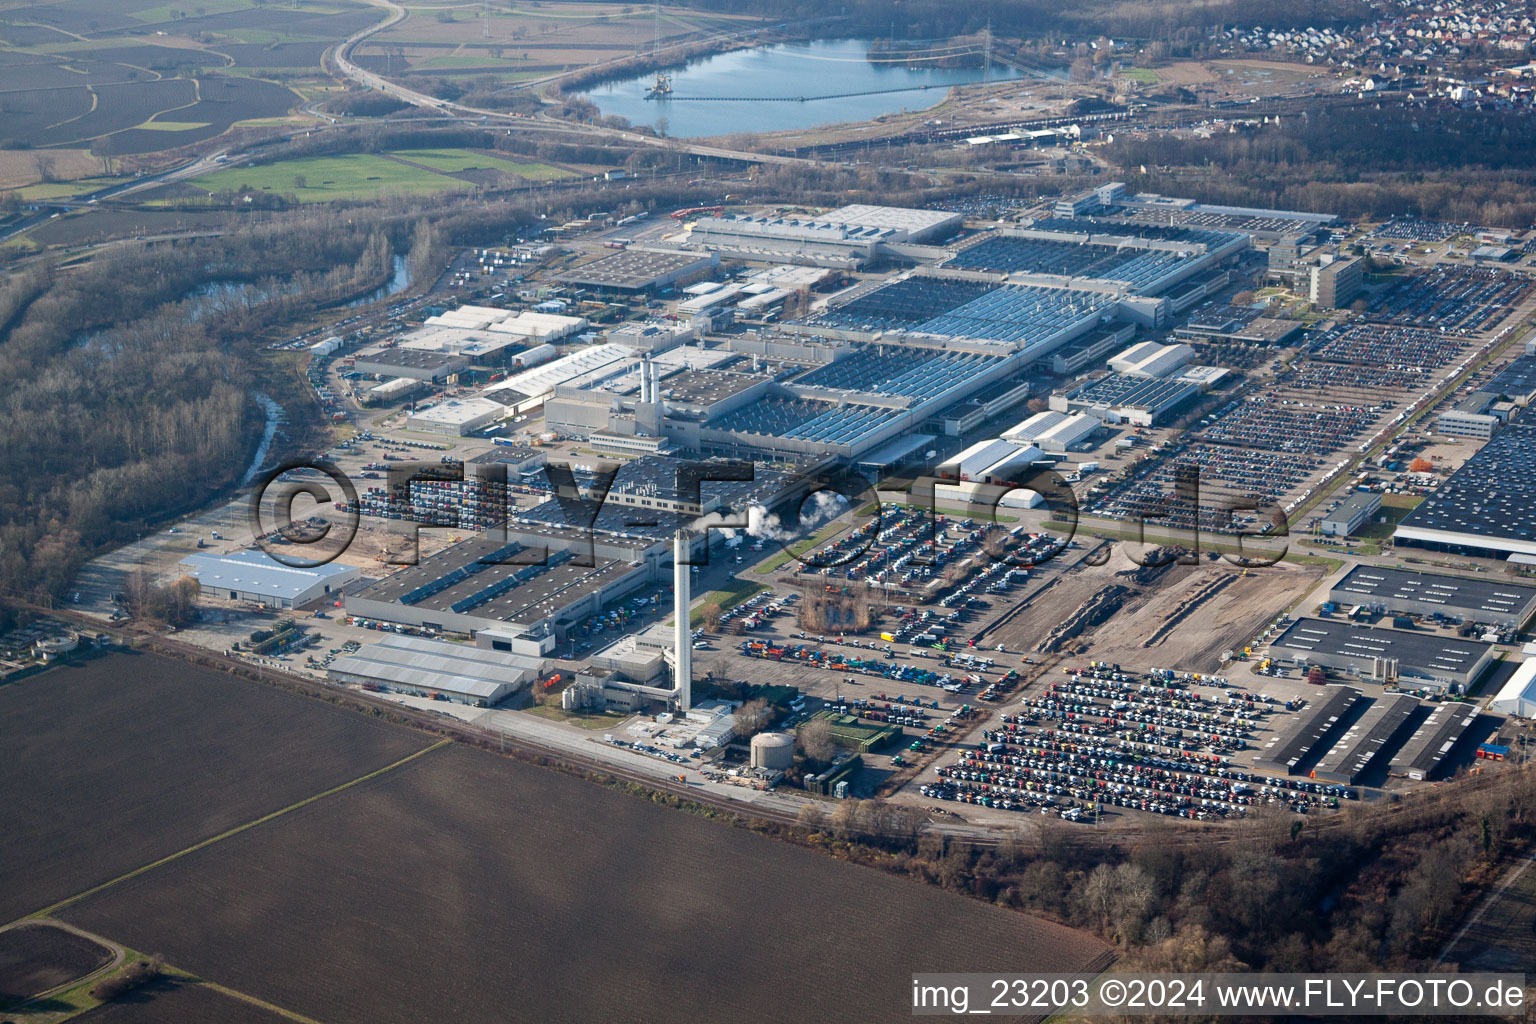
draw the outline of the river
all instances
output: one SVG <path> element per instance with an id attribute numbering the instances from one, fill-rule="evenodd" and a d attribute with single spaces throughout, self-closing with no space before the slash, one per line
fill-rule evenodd
<path id="1" fill-rule="evenodd" d="M 665 117 L 667 135 L 686 138 L 807 128 L 825 123 L 866 121 L 884 114 L 929 108 L 943 101 L 950 86 L 1018 78 L 1018 70 L 994 63 L 989 72 L 979 68 L 910 68 L 904 63 L 871 63 L 867 58 L 870 40 L 835 40 L 743 50 L 709 56 L 672 72 L 672 96 L 648 101 L 646 94 L 655 81 L 654 73 L 595 85 L 587 94 L 604 115 L 620 115 L 634 124 L 655 127 Z"/>

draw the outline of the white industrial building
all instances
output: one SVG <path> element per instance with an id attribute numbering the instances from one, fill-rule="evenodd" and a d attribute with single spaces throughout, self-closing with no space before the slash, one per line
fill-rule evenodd
<path id="1" fill-rule="evenodd" d="M 572 336 L 587 328 L 588 322 L 586 318 L 532 311 L 514 311 L 486 306 L 467 305 L 430 317 L 424 321 L 425 328 L 448 328 L 460 331 L 477 331 L 545 342 L 556 341 Z"/>
<path id="2" fill-rule="evenodd" d="M 920 245 L 955 234 L 964 223 L 959 213 L 857 204 L 842 207 L 814 217 L 731 215 L 703 217 L 693 223 L 687 244 L 691 247 L 741 257 L 833 267 L 857 268 L 908 246 Z"/>
<path id="3" fill-rule="evenodd" d="M 332 681 L 418 696 L 439 698 L 456 703 L 490 707 L 497 704 L 548 672 L 552 663 L 544 659 L 461 644 L 399 635 L 388 635 L 380 642 L 366 645 L 354 653 L 336 658 L 326 671 Z"/>
<path id="4" fill-rule="evenodd" d="M 632 350 L 622 345 L 604 344 L 581 349 L 492 385 L 481 392 L 480 397 L 488 398 L 506 407 L 511 416 L 537 407 L 560 386 L 597 371 L 612 368 L 617 372 L 627 367 L 635 354 Z"/>
<path id="5" fill-rule="evenodd" d="M 403 400 L 408 396 L 422 388 L 423 382 L 419 380 L 405 377 L 394 377 L 364 391 L 360 397 L 364 404 L 373 405 L 387 404 Z"/>
<path id="6" fill-rule="evenodd" d="M 483 398 L 470 397 L 461 399 L 451 399 L 425 409 L 411 413 L 407 420 L 408 429 L 447 436 L 465 436 L 483 429 L 507 416 L 509 410 L 498 402 Z"/>
<path id="7" fill-rule="evenodd" d="M 628 323 L 609 330 L 605 340 L 610 344 L 622 345 L 637 352 L 656 354 L 667 351 L 692 340 L 695 332 L 690 324 L 673 321 L 644 321 Z"/>
<path id="8" fill-rule="evenodd" d="M 1082 444 L 1103 427 L 1103 421 L 1086 413 L 1067 413 L 1055 411 L 1043 411 L 1031 416 L 1003 433 L 1002 437 L 1015 443 L 1031 443 L 1046 452 L 1061 453 L 1066 452 Z"/>
<path id="9" fill-rule="evenodd" d="M 1494 696 L 1489 707 L 1493 712 L 1525 718 L 1536 718 L 1536 657 L 1523 662 Z"/>
<path id="10" fill-rule="evenodd" d="M 1016 453 L 1018 448 L 1009 441 L 1000 439 L 980 440 L 936 467 L 936 476 L 966 482 L 981 479 L 985 472 Z"/>
<path id="11" fill-rule="evenodd" d="M 282 608 L 303 607 L 340 590 L 361 575 L 360 568 L 335 562 L 308 568 L 292 567 L 278 563 L 262 550 L 251 550 L 227 555 L 193 554 L 183 559 L 180 564 L 200 585 L 204 594 L 213 598 L 259 603 Z"/>
<path id="12" fill-rule="evenodd" d="M 1108 360 L 1108 366 L 1113 372 L 1134 377 L 1165 378 L 1193 361 L 1196 351 L 1191 345 L 1181 343 L 1171 345 L 1150 341 L 1145 341 L 1134 345 Z"/>

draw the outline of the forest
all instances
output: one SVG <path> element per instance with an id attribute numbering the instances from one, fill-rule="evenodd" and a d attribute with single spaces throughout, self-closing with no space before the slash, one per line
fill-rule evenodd
<path id="1" fill-rule="evenodd" d="M 960 4 L 938 0 L 909 0 L 897 6 L 886 0 L 853 0 L 837 8 L 845 13 L 855 33 L 900 39 L 944 38 L 988 29 L 1002 37 L 1029 39 L 1065 35 L 1081 38 L 1102 35 L 1150 40 L 1171 40 L 1224 25 L 1243 24 L 1279 29 L 1313 25 L 1340 26 L 1363 23 L 1374 15 L 1365 0 L 1122 0 L 1092 0 L 1067 5 L 1054 0 L 992 0 Z M 813 0 L 700 0 L 703 8 L 791 22 L 826 17 L 829 7 Z"/>
<path id="2" fill-rule="evenodd" d="M 320 212 L 159 249 L 121 251 L 66 270 L 45 263 L 10 278 L 0 290 L 0 376 L 8 443 L 0 452 L 0 590 L 44 603 L 60 593 L 83 560 L 105 545 L 130 541 L 148 524 L 199 505 L 239 478 L 261 426 L 250 392 L 262 382 L 261 332 L 381 284 L 389 274 L 396 243 L 377 222 Z M 192 297 L 209 282 L 252 284 L 207 299 L 192 316 Z"/>
<path id="3" fill-rule="evenodd" d="M 1264 806 L 1233 828 L 1201 837 L 1176 824 L 1156 822 L 1133 833 L 1101 833 L 1046 817 L 997 847 L 980 847 L 918 830 L 923 815 L 915 809 L 876 801 L 844 801 L 828 815 L 809 807 L 800 822 L 811 845 L 979 899 L 1041 915 L 1094 932 L 1119 948 L 1127 971 L 1367 972 L 1428 970 L 1471 905 L 1516 859 L 1529 853 L 1536 830 L 1536 775 L 1524 768 L 1489 778 L 1468 778 L 1408 800 L 1349 804 L 1337 815 L 1303 818 Z"/>
<path id="4" fill-rule="evenodd" d="M 1433 219 L 1521 227 L 1536 221 L 1536 172 L 1530 168 L 1529 154 L 1536 143 L 1536 124 L 1519 112 L 1416 109 L 1388 103 L 1321 104 L 1279 123 L 1201 140 L 1161 133 L 1119 135 L 1108 149 L 1109 158 L 1123 168 L 1132 190 L 1197 195 L 1207 201 L 1227 204 L 1331 212 L 1347 219 L 1382 218 L 1410 213 Z"/>

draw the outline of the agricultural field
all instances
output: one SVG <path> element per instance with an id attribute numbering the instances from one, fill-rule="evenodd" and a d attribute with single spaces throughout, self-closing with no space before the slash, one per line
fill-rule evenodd
<path id="1" fill-rule="evenodd" d="M 520 162 L 461 149 L 399 151 L 391 154 L 354 154 L 296 159 L 265 165 L 223 169 L 201 176 L 176 189 L 176 193 L 235 191 L 248 187 L 253 191 L 295 195 L 302 202 L 369 199 L 388 192 L 421 194 L 496 185 L 505 174 L 531 180 L 552 180 L 570 176 L 568 172 L 548 164 Z"/>
<path id="2" fill-rule="evenodd" d="M 513 1006 L 520 1020 L 891 1020 L 908 1012 L 910 972 L 1018 969 L 1067 972 L 1104 964 L 1109 950 L 1087 935 L 667 808 L 576 779 L 460 746 L 450 746 L 65 907 L 61 917 L 118 941 L 162 952 L 177 967 L 290 1011 L 330 1022 L 502 1021 Z"/>
<path id="3" fill-rule="evenodd" d="M 83 1024 L 163 1024 L 169 1020 L 179 1024 L 284 1024 L 286 1018 L 193 981 L 175 978 L 166 978 L 109 1004 L 102 1005 L 75 1019 Z"/>
<path id="4" fill-rule="evenodd" d="M 88 149 L 101 155 L 139 158 L 218 137 L 236 124 L 288 116 L 302 101 L 291 85 L 328 80 L 318 70 L 323 51 L 346 36 L 381 19 L 381 10 L 356 0 L 205 0 L 192 7 L 145 0 L 63 0 L 13 6 L 0 15 L 0 151 L 23 147 Z M 14 183 L 73 180 L 61 172 Z"/>
<path id="5" fill-rule="evenodd" d="M 0 831 L 0 922 L 11 921 L 256 818 L 386 766 L 428 745 L 426 737 L 276 690 L 152 655 L 123 653 L 55 669 L 0 690 L 0 790 L 6 793 L 6 828 Z"/>
<path id="6" fill-rule="evenodd" d="M 112 951 L 87 938 L 53 925 L 33 923 L 0 931 L 0 1010 L 83 977 L 112 962 Z"/>
<path id="7" fill-rule="evenodd" d="M 413 7 L 409 19 L 371 38 L 355 52 L 360 63 L 378 72 L 395 75 L 518 74 L 532 77 L 631 56 L 652 46 L 659 33 L 662 45 L 687 37 L 746 31 L 758 23 L 754 18 L 673 9 L 663 12 L 658 32 L 651 8 L 630 4 L 557 2 L 493 9 L 452 5 L 432 8 Z"/>

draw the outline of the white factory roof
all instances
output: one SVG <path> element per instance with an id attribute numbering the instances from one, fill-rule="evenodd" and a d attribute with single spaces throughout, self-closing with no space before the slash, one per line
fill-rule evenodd
<path id="1" fill-rule="evenodd" d="M 745 276 L 748 280 L 787 290 L 813 287 L 837 272 L 825 267 L 778 264 L 755 270 Z"/>
<path id="2" fill-rule="evenodd" d="M 1492 711 L 1531 717 L 1531 712 L 1536 704 L 1536 659 L 1526 659 L 1516 670 L 1494 696 L 1491 703 Z"/>
<path id="3" fill-rule="evenodd" d="M 490 399 L 474 397 L 446 401 L 426 409 L 413 412 L 410 417 L 411 424 L 433 423 L 451 427 L 461 427 L 467 424 L 474 425 L 485 422 L 487 417 L 494 419 L 499 418 L 506 414 L 506 407 Z"/>
<path id="4" fill-rule="evenodd" d="M 336 562 L 313 567 L 292 567 L 278 563 L 262 550 L 250 550 L 225 555 L 207 554 L 193 554 L 183 559 L 180 564 L 203 585 L 212 588 L 290 599 L 304 595 L 318 585 L 329 583 L 334 587 L 356 578 L 360 571 L 356 567 Z"/>
<path id="5" fill-rule="evenodd" d="M 552 393 L 556 387 L 615 362 L 632 358 L 633 350 L 621 345 L 606 344 L 593 346 L 570 353 L 560 358 L 508 378 L 492 386 L 487 391 L 498 391 L 509 388 L 534 399 Z"/>
<path id="6" fill-rule="evenodd" d="M 528 311 L 515 311 L 486 306 L 467 305 L 428 318 L 425 322 L 426 328 L 446 328 L 458 330 L 485 331 L 528 338 L 563 337 L 585 328 L 587 324 L 585 318 Z"/>
<path id="7" fill-rule="evenodd" d="M 396 343 L 399 349 L 477 356 L 482 356 L 502 350 L 515 343 L 517 339 L 508 335 L 501 335 L 479 330 L 440 325 L 432 325 L 413 331 L 401 336 Z"/>
<path id="8" fill-rule="evenodd" d="M 939 468 L 942 475 L 952 474 L 963 477 L 979 476 L 982 471 L 996 465 L 1000 460 L 1013 454 L 1017 448 L 1008 441 L 1000 439 L 990 439 L 977 442 L 946 461 Z"/>
<path id="9" fill-rule="evenodd" d="M 815 223 L 868 227 L 897 231 L 913 236 L 924 234 L 942 226 L 959 223 L 963 216 L 954 212 L 859 204 L 851 204 L 812 218 Z"/>
<path id="10" fill-rule="evenodd" d="M 466 645 L 399 635 L 387 635 L 382 641 L 362 647 L 354 654 L 337 657 L 329 667 L 332 673 L 359 676 L 420 688 L 456 693 L 482 699 L 494 699 L 540 675 L 548 664 L 540 659 Z"/>
<path id="11" fill-rule="evenodd" d="M 1191 362 L 1195 356 L 1195 349 L 1187 344 L 1166 345 L 1148 341 L 1132 346 L 1109 360 L 1108 365 L 1114 372 L 1130 376 L 1163 378 Z"/>
<path id="12" fill-rule="evenodd" d="M 377 397 L 384 398 L 407 391 L 420 384 L 421 382 L 412 378 L 397 377 L 387 380 L 368 389 L 368 393 Z"/>
<path id="13" fill-rule="evenodd" d="M 1027 480 L 1035 462 L 1044 455 L 1041 449 L 1032 445 L 1021 447 L 1010 446 L 1011 451 L 986 468 L 984 472 L 972 475 L 984 482 L 999 483 L 1020 483 Z"/>
<path id="14" fill-rule="evenodd" d="M 1029 441 L 1047 446 L 1052 445 L 1069 446 L 1083 439 L 1102 426 L 1102 422 L 1097 418 L 1082 412 L 1070 414 L 1056 411 L 1044 411 L 1031 416 L 1003 433 L 1002 437 L 1016 442 Z"/>

